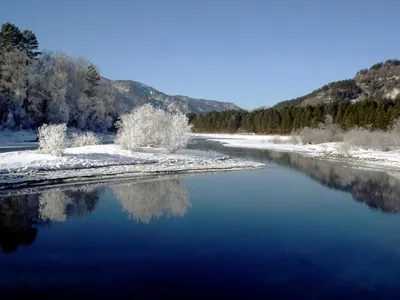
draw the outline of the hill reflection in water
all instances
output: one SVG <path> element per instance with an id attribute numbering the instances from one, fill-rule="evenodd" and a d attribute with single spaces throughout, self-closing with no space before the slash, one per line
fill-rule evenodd
<path id="1" fill-rule="evenodd" d="M 313 159 L 296 153 L 284 152 L 279 152 L 268 150 L 235 148 L 225 147 L 221 143 L 199 140 L 189 146 L 189 148 L 217 151 L 226 154 L 254 160 L 262 163 L 269 164 L 273 163 L 303 173 L 323 185 L 333 189 L 350 193 L 354 200 L 364 203 L 370 207 L 386 213 L 400 213 L 400 172 L 395 176 L 383 171 L 375 171 L 351 167 L 342 163 Z"/>

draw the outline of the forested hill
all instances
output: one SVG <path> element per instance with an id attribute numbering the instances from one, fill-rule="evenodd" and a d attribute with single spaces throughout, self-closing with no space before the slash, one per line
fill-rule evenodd
<path id="1" fill-rule="evenodd" d="M 393 100 L 400 94 L 400 60 L 388 60 L 384 62 L 375 64 L 367 69 L 359 70 L 353 79 L 332 82 L 304 96 L 291 100 L 280 102 L 273 107 L 280 110 L 283 107 L 315 105 L 322 104 L 326 104 L 343 101 L 352 103 L 368 99 L 388 99 Z"/>
<path id="2" fill-rule="evenodd" d="M 316 128 L 322 123 L 327 115 L 331 116 L 334 123 L 339 124 L 343 130 L 349 130 L 356 126 L 364 127 L 373 130 L 385 130 L 389 129 L 393 121 L 400 116 L 400 60 L 388 60 L 383 63 L 378 63 L 367 69 L 359 71 L 353 79 L 333 82 L 305 96 L 279 103 L 271 108 L 263 109 L 263 108 L 248 112 L 229 111 L 218 113 L 214 112 L 195 116 L 191 116 L 191 121 L 194 126 L 194 130 L 198 132 L 234 132 L 241 131 L 258 133 L 273 134 L 289 133 L 305 127 Z"/>
<path id="3" fill-rule="evenodd" d="M 168 95 L 142 83 L 130 80 L 110 80 L 102 77 L 102 83 L 110 89 L 114 89 L 119 103 L 124 106 L 124 110 L 129 110 L 138 105 L 150 103 L 158 107 L 166 108 L 171 105 L 185 113 L 193 113 L 197 114 L 203 112 L 233 110 L 240 110 L 242 109 L 232 103 L 210 100 L 198 99 L 185 96 L 175 95 Z"/>
<path id="4" fill-rule="evenodd" d="M 144 84 L 138 82 L 126 80 L 110 80 L 102 77 L 95 65 L 83 58 L 73 58 L 63 53 L 50 51 L 40 52 L 38 39 L 33 31 L 27 30 L 21 31 L 15 24 L 6 23 L 1 26 L 0 37 L 0 128 L 36 128 L 44 123 L 66 123 L 70 126 L 85 130 L 102 131 L 111 129 L 120 116 L 140 104 L 150 103 L 158 107 L 178 109 L 186 113 L 194 113 L 229 110 L 241 110 L 233 104 L 192 98 L 184 96 L 170 96 Z"/>

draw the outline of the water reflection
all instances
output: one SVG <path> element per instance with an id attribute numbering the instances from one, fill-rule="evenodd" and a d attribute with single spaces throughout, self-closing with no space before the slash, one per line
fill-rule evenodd
<path id="1" fill-rule="evenodd" d="M 0 247 L 3 253 L 12 253 L 21 246 L 30 246 L 35 240 L 40 227 L 47 226 L 66 221 L 72 218 L 81 218 L 91 213 L 95 210 L 102 192 L 109 186 L 125 212 L 133 219 L 148 224 L 152 220 L 163 216 L 167 217 L 184 216 L 190 206 L 189 192 L 186 186 L 176 179 L 143 182 L 130 182 L 110 185 L 104 184 L 90 185 L 77 188 L 60 188 L 48 189 L 41 192 L 29 190 L 30 194 L 23 194 L 8 196 L 0 196 Z"/>
<path id="2" fill-rule="evenodd" d="M 189 197 L 189 192 L 186 186 L 177 179 L 173 179 L 169 180 L 155 181 L 139 183 L 140 184 L 130 183 L 111 186 L 117 199 L 120 203 L 124 211 L 128 213 L 130 217 L 137 221 L 148 223 L 153 219 L 157 219 L 163 216 L 171 217 L 178 216 L 182 217 L 186 214 L 187 210 L 190 206 Z"/>
<path id="3" fill-rule="evenodd" d="M 343 164 L 306 158 L 298 154 L 290 153 L 266 152 L 265 156 L 270 156 L 271 160 L 279 164 L 291 167 L 306 174 L 323 185 L 328 187 L 334 189 L 351 193 L 354 200 L 362 202 L 372 208 L 377 209 L 383 212 L 392 213 L 396 213 L 400 212 L 400 181 L 398 177 L 392 176 L 385 172 L 381 171 L 374 171 L 362 169 L 357 169 Z"/>
<path id="4" fill-rule="evenodd" d="M 21 246 L 30 246 L 35 241 L 37 234 L 37 228 L 34 227 L 37 222 L 38 195 L 24 195 L 22 196 L 13 196 L 1 198 L 0 209 L 0 247 L 3 253 L 10 253 L 15 251 Z"/>
<path id="5" fill-rule="evenodd" d="M 44 191 L 39 197 L 39 206 L 38 210 L 39 218 L 44 221 L 61 222 L 67 220 L 67 217 L 82 217 L 90 213 L 94 210 L 99 199 L 99 193 L 102 189 L 95 187 L 89 187 L 91 186 L 77 189 L 67 190 L 53 189 Z"/>
<path id="6" fill-rule="evenodd" d="M 103 188 L 95 187 L 90 187 L 86 188 L 75 188 L 68 190 L 54 189 L 46 190 L 41 193 L 35 193 L 24 195 L 0 196 L 0 247 L 3 253 L 10 253 L 15 251 L 21 246 L 30 246 L 35 240 L 40 226 L 51 226 L 52 223 L 61 222 L 74 217 L 80 218 L 88 214 L 94 210 L 99 199 L 99 194 Z"/>
<path id="7" fill-rule="evenodd" d="M 205 150 L 214 150 L 223 153 L 255 160 L 266 164 L 271 163 L 290 168 L 303 173 L 327 187 L 337 190 L 344 191 L 350 193 L 355 200 L 364 203 L 370 207 L 388 213 L 400 213 L 400 173 L 397 178 L 395 173 L 391 175 L 383 171 L 374 171 L 354 168 L 341 163 L 319 160 L 308 158 L 296 153 L 288 153 L 265 150 L 230 148 L 214 142 L 197 141 L 196 144 L 189 146 Z"/>

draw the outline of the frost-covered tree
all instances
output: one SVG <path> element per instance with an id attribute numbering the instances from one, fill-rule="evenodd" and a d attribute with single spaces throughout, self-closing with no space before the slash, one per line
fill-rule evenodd
<path id="1" fill-rule="evenodd" d="M 118 130 L 116 138 L 116 143 L 122 146 L 122 148 L 133 151 L 137 151 L 144 147 L 156 145 L 160 138 L 161 123 L 165 123 L 165 113 L 161 110 L 155 108 L 149 104 L 147 104 L 140 107 L 136 108 L 130 113 L 122 115 L 117 125 Z"/>
<path id="2" fill-rule="evenodd" d="M 51 74 L 47 80 L 47 92 L 48 96 L 46 118 L 48 122 L 57 124 L 58 123 L 67 123 L 69 120 L 69 107 L 67 104 L 67 94 L 70 82 L 69 77 L 70 68 L 68 59 L 65 55 L 57 54 L 52 61 L 52 66 Z"/>
<path id="3" fill-rule="evenodd" d="M 44 124 L 38 129 L 39 135 L 39 152 L 45 154 L 55 155 L 60 156 L 64 150 L 67 146 L 66 132 L 67 128 L 66 124 L 50 125 Z"/>
<path id="4" fill-rule="evenodd" d="M 4 94 L 10 98 L 9 107 L 7 107 L 13 117 L 14 121 L 17 126 L 22 124 L 25 117 L 25 112 L 23 109 L 23 103 L 27 96 L 28 67 L 25 62 L 27 58 L 26 54 L 18 50 L 3 53 L 1 56 L 2 61 L 0 65 L 0 93 Z"/>
<path id="5" fill-rule="evenodd" d="M 167 121 L 167 130 L 163 130 L 163 135 L 161 139 L 161 146 L 167 148 L 170 152 L 174 152 L 180 148 L 186 147 L 188 141 L 190 137 L 192 125 L 190 124 L 186 115 L 180 112 L 177 112 L 172 114 L 168 114 Z"/>
<path id="6" fill-rule="evenodd" d="M 191 133 L 191 125 L 189 125 L 187 117 L 181 113 L 170 113 L 158 108 L 154 107 L 148 104 L 135 108 L 131 113 L 123 115 L 117 125 L 118 130 L 115 142 L 125 149 L 133 151 L 137 151 L 144 147 L 149 147 L 158 146 L 165 147 L 172 152 L 186 145 Z"/>

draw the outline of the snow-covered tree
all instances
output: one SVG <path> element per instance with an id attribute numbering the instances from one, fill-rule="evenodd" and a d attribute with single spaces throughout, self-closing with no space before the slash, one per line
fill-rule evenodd
<path id="1" fill-rule="evenodd" d="M 136 108 L 130 113 L 121 116 L 120 120 L 117 125 L 118 130 L 116 138 L 116 143 L 122 146 L 122 148 L 133 151 L 137 151 L 144 147 L 156 145 L 160 138 L 161 123 L 165 123 L 165 113 L 161 110 L 155 108 L 149 104 L 147 104 L 140 107 Z"/>
<path id="2" fill-rule="evenodd" d="M 161 140 L 161 146 L 167 148 L 170 152 L 174 152 L 180 148 L 186 147 L 188 141 L 190 137 L 192 125 L 189 123 L 188 118 L 182 112 L 177 112 L 172 114 L 168 114 L 167 123 L 167 130 L 163 130 L 163 136 Z"/>
<path id="3" fill-rule="evenodd" d="M 47 92 L 49 97 L 47 103 L 47 121 L 55 124 L 60 123 L 67 123 L 69 120 L 69 107 L 67 104 L 67 98 L 66 98 L 69 87 L 70 89 L 69 80 L 69 74 L 70 68 L 68 59 L 65 55 L 57 54 L 52 61 L 52 68 L 51 75 L 47 80 Z"/>
<path id="4" fill-rule="evenodd" d="M 133 151 L 137 151 L 144 147 L 160 146 L 165 147 L 172 152 L 186 145 L 191 133 L 191 127 L 188 123 L 187 117 L 181 113 L 171 113 L 155 107 L 148 104 L 136 108 L 129 114 L 122 115 L 117 125 L 118 130 L 115 142 L 125 149 Z"/>
<path id="5" fill-rule="evenodd" d="M 14 50 L 1 54 L 0 75 L 0 93 L 7 95 L 10 99 L 9 106 L 7 109 L 11 111 L 15 124 L 20 125 L 25 117 L 25 111 L 22 109 L 24 100 L 27 96 L 27 83 L 28 67 L 26 63 L 27 58 L 26 54 L 18 50 Z"/>
<path id="6" fill-rule="evenodd" d="M 67 128 L 66 124 L 50 125 L 44 124 L 38 129 L 39 133 L 39 152 L 45 154 L 57 155 L 58 156 L 62 155 L 63 150 L 67 147 L 66 132 Z"/>

